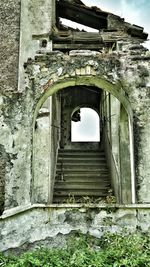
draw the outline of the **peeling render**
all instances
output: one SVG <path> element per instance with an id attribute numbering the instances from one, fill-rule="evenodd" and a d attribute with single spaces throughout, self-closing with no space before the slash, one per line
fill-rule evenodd
<path id="1" fill-rule="evenodd" d="M 42 65 L 41 70 L 36 76 L 34 83 L 34 91 L 36 94 L 37 100 L 40 99 L 40 94 L 43 98 L 43 101 L 50 94 L 54 93 L 53 88 L 56 83 L 56 91 L 62 87 L 72 86 L 76 84 L 88 84 L 90 79 L 90 85 L 94 84 L 111 92 L 121 100 L 130 114 L 130 109 L 132 109 L 133 115 L 132 119 L 134 127 L 138 127 L 141 132 L 136 139 L 137 130 L 134 131 L 135 156 L 136 178 L 136 183 L 141 183 L 138 181 L 143 180 L 143 171 L 144 173 L 144 178 L 146 186 L 147 187 L 149 183 L 149 168 L 145 168 L 146 164 L 150 164 L 146 160 L 149 156 L 147 152 L 149 151 L 149 144 L 143 145 L 139 152 L 140 143 L 148 140 L 149 124 L 150 123 L 148 114 L 150 107 L 149 100 L 147 83 L 149 82 L 149 78 L 146 75 L 145 86 L 140 91 L 141 77 L 139 74 L 138 64 L 142 65 L 140 60 L 135 63 L 134 58 L 130 56 L 130 51 L 128 55 L 129 47 L 133 47 L 133 45 L 128 44 L 128 50 L 123 52 L 113 53 L 104 58 L 104 55 L 98 54 L 91 56 L 92 52 L 91 52 L 85 56 L 85 52 L 81 53 L 78 59 L 78 51 L 76 57 L 71 53 L 67 57 L 61 53 L 52 52 L 51 57 L 51 63 L 48 63 L 49 54 L 37 56 L 35 62 L 33 62 L 33 70 L 37 65 L 40 66 Z M 148 194 L 144 193 L 142 186 L 138 192 L 138 202 L 149 202 L 148 198 Z M 62 73 L 59 77 L 54 63 L 54 70 L 52 66 L 53 56 L 57 54 L 57 63 L 62 69 Z M 33 74 L 31 70 L 32 63 L 30 62 L 26 71 L 29 76 L 28 72 L 30 69 L 32 78 L 33 78 Z M 43 75 L 42 70 L 43 66 L 48 70 L 44 72 L 44 79 L 42 79 Z M 104 80 L 98 85 L 98 76 Z M 147 61 L 143 64 L 148 71 Z M 66 85 L 61 85 L 61 81 L 66 81 Z M 111 71 L 113 66 L 114 72 Z M 124 57 L 126 59 L 123 64 Z M 130 70 L 132 65 L 132 71 Z M 86 73 L 88 68 L 88 74 Z M 147 130 L 144 130 L 145 126 Z M 147 131 L 147 137 L 145 136 Z M 140 141 L 139 138 L 143 138 Z M 60 59 L 60 65 L 59 62 L 59 57 Z"/>
<path id="2" fill-rule="evenodd" d="M 87 234 L 99 238 L 104 234 L 108 232 L 113 233 L 120 233 L 126 231 L 133 233 L 138 229 L 144 232 L 149 232 L 150 228 L 150 214 L 148 206 L 146 207 L 138 205 L 130 206 L 93 206 L 69 205 L 58 206 L 54 205 L 52 206 L 36 205 L 29 207 L 24 210 L 12 213 L 4 214 L 0 221 L 1 225 L 1 237 L 0 250 L 5 252 L 7 249 L 7 252 L 24 251 L 24 250 L 42 247 L 65 247 L 67 244 L 66 240 L 76 232 L 77 233 Z"/>
<path id="3" fill-rule="evenodd" d="M 77 84 L 93 85 L 108 91 L 117 97 L 123 104 L 127 111 L 130 115 L 133 122 L 134 128 L 134 140 L 135 162 L 135 170 L 137 190 L 137 201 L 141 203 L 150 203 L 148 191 L 150 186 L 149 181 L 149 150 L 149 128 L 150 124 L 149 115 L 150 105 L 149 96 L 149 76 L 144 77 L 144 84 L 141 89 L 141 81 L 143 85 L 143 74 L 140 76 L 141 70 L 141 60 L 135 61 L 133 56 L 130 56 L 129 48 L 131 44 L 128 44 L 128 48 L 123 52 L 116 52 L 105 56 L 100 54 L 89 52 L 78 53 L 72 52 L 67 56 L 59 52 L 54 52 L 42 55 L 37 55 L 35 60 L 29 61 L 26 66 L 27 87 L 24 93 L 20 93 L 17 101 L 7 102 L 6 99 L 11 99 L 6 97 L 2 100 L 1 119 L 1 123 L 3 131 L 1 131 L 2 136 L 0 140 L 3 150 L 7 155 L 8 160 L 5 163 L 5 169 L 2 180 L 5 179 L 5 186 L 4 209 L 7 210 L 14 207 L 29 204 L 34 201 L 32 197 L 32 191 L 33 179 L 32 175 L 34 166 L 32 153 L 33 127 L 39 109 L 46 99 L 49 96 L 63 88 Z M 142 64 L 149 73 L 149 62 L 142 60 Z M 99 233 L 99 230 L 91 228 L 90 232 Z M 8 244 L 11 237 L 7 235 Z M 21 246 L 19 242 L 14 246 Z M 45 190 L 42 194 L 48 194 Z M 43 218 L 40 211 L 39 216 Z M 25 217 L 29 219 L 27 213 Z M 34 242 L 31 237 L 31 243 Z M 4 225 L 1 220 L 0 224 Z M 55 60 L 57 57 L 57 65 Z M 7 245 L 3 249 L 7 249 Z M 112 73 L 112 66 L 114 70 Z"/>
<path id="4" fill-rule="evenodd" d="M 54 247 L 62 247 L 66 245 L 66 240 L 75 232 L 86 234 L 99 238 L 106 232 L 135 231 L 139 229 L 144 232 L 150 232 L 150 194 L 150 169 L 149 165 L 150 159 L 150 144 L 149 140 L 150 124 L 150 53 L 141 43 L 147 38 L 147 34 L 143 32 L 143 28 L 126 23 L 120 18 L 111 14 L 104 14 L 104 31 L 94 35 L 88 33 L 83 36 L 81 31 L 74 34 L 73 30 L 60 25 L 59 15 L 66 15 L 66 9 L 59 14 L 55 14 L 59 5 L 64 5 L 63 1 L 58 2 L 55 10 L 55 0 L 38 1 L 32 0 L 22 1 L 2 0 L 0 11 L 2 19 L 2 44 L 0 51 L 2 57 L 0 69 L 2 69 L 0 95 L 0 245 L 0 250 L 6 252 L 24 250 L 41 246 Z M 103 106 L 103 116 L 107 118 L 104 130 L 107 147 L 107 155 L 111 176 L 111 184 L 115 195 L 112 199 L 106 196 L 104 203 L 86 205 L 82 203 L 81 205 L 52 205 L 58 151 L 61 140 L 62 128 L 65 127 L 66 139 L 69 139 L 69 127 L 68 123 L 71 110 L 65 122 L 61 125 L 62 114 L 61 105 L 62 90 L 73 90 L 77 87 L 80 91 L 84 87 L 94 88 L 102 94 Z M 44 113 L 42 109 L 48 107 L 44 120 L 41 119 Z M 79 8 L 81 12 L 86 13 L 86 5 Z M 109 103 L 111 107 L 109 121 L 107 116 Z M 84 38 L 88 36 L 91 43 L 87 45 Z M 72 40 L 74 35 L 74 42 L 69 43 L 65 40 Z M 92 17 L 94 9 L 89 9 Z M 61 30 L 67 32 L 66 38 Z M 66 2 L 67 7 L 73 5 Z M 91 42 L 95 38 L 96 45 Z M 115 198 L 116 205 L 112 202 Z M 85 23 L 87 17 L 83 17 Z M 96 25 L 97 21 L 91 21 Z M 64 43 L 58 43 L 63 39 Z M 114 26 L 117 31 L 113 32 Z M 101 10 L 96 11 L 101 14 Z M 59 47 L 60 51 L 55 50 Z"/>

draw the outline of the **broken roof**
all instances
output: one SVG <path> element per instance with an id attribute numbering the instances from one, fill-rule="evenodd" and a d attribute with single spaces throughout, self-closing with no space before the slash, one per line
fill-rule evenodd
<path id="1" fill-rule="evenodd" d="M 109 12 L 102 11 L 100 8 L 93 6 L 95 7 L 89 7 L 84 4 L 81 0 L 57 0 L 56 4 L 57 16 L 58 17 L 64 18 L 84 25 L 98 30 L 101 31 L 116 31 L 121 30 L 127 33 L 132 37 L 138 38 L 142 40 L 146 40 L 148 36 L 148 34 L 144 32 L 144 28 L 137 25 L 132 24 L 125 22 L 123 18 L 120 17 Z"/>

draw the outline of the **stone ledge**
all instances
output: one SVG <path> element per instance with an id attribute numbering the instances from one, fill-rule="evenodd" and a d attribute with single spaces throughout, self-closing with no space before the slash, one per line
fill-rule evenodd
<path id="1" fill-rule="evenodd" d="M 90 50 L 71 50 L 69 53 L 70 56 L 76 56 L 80 55 L 81 57 L 81 55 L 86 56 L 95 56 L 93 57 L 101 55 L 101 52 L 94 51 Z"/>
<path id="2" fill-rule="evenodd" d="M 105 205 L 99 204 L 48 204 L 50 205 L 43 204 L 30 204 L 23 206 L 21 206 L 7 210 L 5 210 L 1 217 L 0 215 L 0 220 L 3 220 L 8 218 L 30 210 L 37 209 L 58 209 L 69 208 L 67 209 L 77 208 L 81 209 L 82 208 L 95 209 L 93 208 L 106 209 L 115 209 L 113 208 L 120 209 L 150 209 L 150 203 L 146 204 L 129 204 L 125 205 L 121 204 L 103 204 Z"/>

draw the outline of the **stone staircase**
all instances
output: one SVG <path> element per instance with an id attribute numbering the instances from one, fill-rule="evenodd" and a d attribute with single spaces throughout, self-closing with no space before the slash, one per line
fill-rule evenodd
<path id="1" fill-rule="evenodd" d="M 55 180 L 54 191 L 53 203 L 67 203 L 65 202 L 72 203 L 76 202 L 78 203 L 91 200 L 91 202 L 100 199 L 106 199 L 107 196 L 110 189 L 110 183 L 109 174 L 108 170 L 104 151 L 92 150 L 70 150 L 60 149 L 58 153 L 57 167 Z"/>

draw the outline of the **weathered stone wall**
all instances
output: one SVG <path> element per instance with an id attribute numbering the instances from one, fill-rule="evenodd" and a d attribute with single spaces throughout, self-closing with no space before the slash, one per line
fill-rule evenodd
<path id="1" fill-rule="evenodd" d="M 150 79 L 149 75 L 150 59 L 149 54 L 142 49 L 143 57 L 132 54 L 141 52 L 141 47 L 135 49 L 131 44 L 127 44 L 120 53 L 102 54 L 88 51 L 80 52 L 70 52 L 70 56 L 59 52 L 54 52 L 42 55 L 38 55 L 35 59 L 28 62 L 26 70 L 26 90 L 22 93 L 11 94 L 7 97 L 1 97 L 0 138 L 0 146 L 5 162 L 4 170 L 5 174 L 5 210 L 19 206 L 24 206 L 30 203 L 33 186 L 32 175 L 34 160 L 32 151 L 33 139 L 33 127 L 38 113 L 41 106 L 49 96 L 64 88 L 78 86 L 82 85 L 93 86 L 108 91 L 118 98 L 127 111 L 131 120 L 134 124 L 134 144 L 136 171 L 136 181 L 139 187 L 137 189 L 138 201 L 142 203 L 150 202 L 149 195 L 150 186 L 149 179 L 150 171 L 149 167 L 150 157 L 149 137 L 150 123 L 149 110 L 150 112 Z M 2 234 L 7 237 L 7 248 L 12 237 L 9 233 L 13 224 L 11 220 L 5 219 L 1 221 L 2 225 L 6 227 Z M 20 214 L 20 223 L 22 221 L 22 228 L 27 226 L 23 222 L 31 218 L 29 213 L 25 213 L 23 218 Z M 29 229 L 23 228 L 26 233 L 22 239 L 23 243 L 26 238 L 31 235 L 31 228 Z M 139 217 L 148 222 L 148 217 L 144 217 L 139 212 Z M 13 227 L 16 232 L 16 239 L 19 238 L 18 228 Z M 41 209 L 38 216 L 47 216 Z M 20 246 L 21 243 L 16 243 L 15 246 Z M 30 243 L 34 242 L 33 236 Z M 49 235 L 48 229 L 45 235 Z M 40 234 L 37 229 L 37 236 Z M 61 230 L 62 234 L 66 231 Z M 132 118 L 132 110 L 134 115 Z M 52 222 L 56 225 L 58 223 Z"/>
<path id="2" fill-rule="evenodd" d="M 102 107 L 103 125 L 104 130 L 103 135 L 104 141 L 104 145 L 106 156 L 107 162 L 111 176 L 111 183 L 114 193 L 117 202 L 121 202 L 121 187 L 117 185 L 120 185 L 120 169 L 119 148 L 119 130 L 120 110 L 120 101 L 115 97 L 111 94 L 105 91 L 103 91 L 102 101 L 103 105 Z"/>
<path id="3" fill-rule="evenodd" d="M 35 55 L 37 50 L 41 49 L 44 51 L 51 51 L 52 49 L 52 43 L 49 39 L 49 34 L 53 25 L 55 17 L 55 13 L 54 0 L 25 0 L 27 1 L 22 0 L 21 3 L 21 12 L 20 35 L 20 45 L 19 72 L 19 91 L 23 91 L 25 87 L 24 70 L 23 66 L 25 62 L 26 62 L 28 58 L 34 58 Z M 47 44 L 45 47 L 42 47 L 42 40 L 46 40 Z"/>
<path id="4" fill-rule="evenodd" d="M 32 151 L 33 139 L 32 130 L 33 132 L 33 120 L 35 120 L 38 112 L 38 104 L 40 100 L 40 106 L 46 100 L 48 96 L 60 89 L 67 87 L 78 85 L 85 85 L 96 86 L 101 89 L 109 91 L 117 97 L 128 110 L 129 114 L 132 108 L 134 115 L 134 144 L 136 171 L 136 180 L 139 186 L 137 189 L 138 199 L 139 202 L 150 202 L 148 191 L 150 187 L 149 178 L 149 160 L 150 162 L 149 131 L 150 124 L 149 113 L 150 108 L 149 93 L 149 59 L 148 54 L 144 54 L 145 57 L 136 59 L 131 53 L 134 47 L 129 48 L 129 43 L 125 51 L 108 55 L 88 51 L 82 52 L 71 52 L 69 56 L 64 55 L 63 53 L 55 52 L 37 56 L 35 60 L 29 62 L 26 71 L 27 78 L 26 91 L 23 93 L 16 94 L 8 98 L 3 97 L 1 101 L 1 133 L 0 143 L 5 155 L 8 155 L 8 160 L 6 163 L 5 174 L 5 209 L 25 204 L 30 202 L 32 187 L 32 173 L 34 162 Z M 145 71 L 143 74 L 143 68 Z"/>
<path id="5" fill-rule="evenodd" d="M 71 51 L 69 55 L 58 52 L 51 52 L 52 44 L 48 36 L 54 22 L 53 7 L 54 1 L 27 0 L 22 2 L 22 9 L 19 0 L 0 0 L 0 7 L 1 40 L 0 55 L 0 68 L 1 72 L 0 91 L 0 204 L 0 212 L 5 214 L 0 218 L 0 249 L 4 251 L 22 246 L 26 248 L 37 244 L 48 244 L 49 240 L 54 245 L 60 243 L 65 244 L 65 236 L 74 231 L 79 231 L 99 237 L 106 231 L 120 231 L 125 227 L 129 230 L 141 229 L 148 232 L 150 228 L 150 207 L 140 207 L 122 208 L 111 210 L 107 207 L 88 210 L 88 208 L 72 209 L 46 207 L 26 209 L 25 206 L 35 202 L 33 195 L 33 173 L 35 160 L 33 152 L 33 128 L 40 106 L 47 98 L 63 88 L 86 85 L 105 90 L 117 97 L 128 113 L 133 129 L 134 140 L 132 144 L 134 148 L 136 188 L 137 202 L 144 203 L 150 203 L 150 169 L 149 165 L 150 159 L 150 144 L 149 140 L 150 126 L 150 54 L 138 43 L 125 42 L 121 44 L 122 50 L 110 54 L 87 51 Z M 45 202 L 45 195 L 48 199 L 48 192 L 49 188 L 45 186 L 43 192 L 41 188 L 41 180 L 34 192 L 39 202 Z M 9 210 L 16 207 L 23 208 L 22 212 L 10 216 Z M 28 61 L 26 69 L 26 82 L 24 78 L 24 71 L 23 66 L 28 57 L 33 58 Z M 43 38 L 47 40 L 47 48 L 41 48 Z M 51 122 L 59 121 L 56 113 Z M 55 137 L 55 145 L 53 149 L 54 154 L 58 143 Z M 34 58 L 36 52 L 40 47 L 41 53 Z M 59 132 L 55 129 L 53 136 L 57 136 Z M 19 78 L 19 94 L 17 91 Z M 18 63 L 20 72 L 18 77 Z M 127 154 L 122 155 L 124 160 Z"/>
<path id="6" fill-rule="evenodd" d="M 110 110 L 111 116 L 111 138 L 112 146 L 112 150 L 116 164 L 116 165 L 119 170 L 119 130 L 118 126 L 119 126 L 120 107 L 120 103 L 117 98 L 115 98 L 112 94 L 111 96 L 111 112 Z"/>
<path id="7" fill-rule="evenodd" d="M 36 120 L 33 138 L 33 155 L 34 161 L 32 167 L 33 173 L 32 171 L 33 182 L 32 203 L 52 203 L 54 181 L 56 169 L 57 158 L 57 154 L 59 146 L 60 134 L 60 124 L 61 116 L 60 97 L 56 94 L 51 96 L 45 101 L 43 105 L 40 109 Z"/>
<path id="8" fill-rule="evenodd" d="M 34 68 L 39 69 L 35 79 L 34 89 L 37 93 L 38 99 L 45 92 L 50 93 L 51 87 L 53 91 L 53 85 L 59 81 L 59 88 L 61 88 L 60 82 L 64 79 L 67 80 L 74 78 L 76 82 L 72 82 L 72 86 L 79 84 L 78 79 L 79 76 L 86 77 L 80 83 L 86 85 L 86 80 L 88 76 L 95 77 L 100 77 L 107 80 L 112 84 L 118 84 L 120 88 L 113 91 L 112 88 L 108 88 L 108 91 L 115 95 L 127 109 L 127 102 L 130 101 L 130 107 L 133 111 L 134 117 L 129 119 L 131 124 L 134 120 L 134 125 L 138 125 L 138 133 L 134 127 L 134 148 L 136 159 L 135 163 L 136 167 L 136 179 L 137 183 L 141 184 L 142 191 L 140 191 L 142 195 L 138 194 L 138 201 L 143 202 L 149 202 L 149 198 L 146 192 L 149 185 L 149 176 L 148 157 L 149 159 L 148 151 L 150 151 L 149 147 L 149 143 L 145 144 L 144 140 L 149 140 L 149 117 L 148 113 L 150 109 L 149 92 L 149 55 L 143 47 L 138 44 L 134 45 L 130 43 L 126 43 L 123 48 L 123 51 L 107 55 L 91 52 L 71 52 L 70 57 L 66 56 L 61 53 L 54 52 L 46 55 L 40 55 L 36 57 L 36 60 L 33 65 L 33 72 L 28 75 L 33 77 Z M 56 54 L 57 56 L 57 65 L 53 64 Z M 139 133 L 139 127 L 143 130 Z M 32 62 L 30 62 L 29 69 L 32 65 Z M 137 157 L 141 159 L 139 163 Z M 103 90 L 107 90 L 106 86 Z M 124 96 L 124 104 L 122 101 Z M 142 144 L 140 139 L 142 136 Z M 90 84 L 92 86 L 92 79 Z M 43 71 L 44 69 L 44 78 L 43 75 Z M 143 68 L 145 71 L 143 74 Z M 129 110 L 126 112 L 130 113 Z"/>
<path id="9" fill-rule="evenodd" d="M 32 173 L 33 179 L 32 202 L 35 203 L 47 203 L 48 199 L 48 191 L 47 189 L 49 185 L 49 180 L 50 158 L 50 127 L 49 123 L 50 119 L 50 100 L 49 97 L 40 109 L 37 117 L 34 129 L 33 151 L 34 157 L 35 159 L 33 168 L 34 172 Z M 36 178 L 36 183 L 35 180 L 35 176 Z"/>
<path id="10" fill-rule="evenodd" d="M 0 74 L 1 72 L 0 79 L 0 92 L 5 91 L 17 91 L 18 73 L 19 51 L 20 26 L 20 11 L 21 13 L 20 6 L 20 0 L 1 0 L 0 3 L 0 26 L 1 24 L 0 37 L 1 42 L 0 49 Z"/>
<path id="11" fill-rule="evenodd" d="M 133 111 L 134 137 L 134 156 L 135 160 L 136 180 L 137 200 L 140 202 L 150 202 L 148 195 L 150 183 L 149 177 L 150 177 L 149 157 L 150 145 L 149 139 L 150 123 L 150 115 L 149 117 L 150 108 L 150 52 L 140 45 L 136 43 L 132 45 L 128 43 L 123 45 L 123 52 L 121 60 L 122 64 L 122 77 L 126 94 L 129 96 L 130 102 L 132 106 Z"/>
<path id="12" fill-rule="evenodd" d="M 41 46 L 40 39 L 33 39 L 33 34 L 48 34 L 52 26 L 54 18 L 54 1 L 37 1 L 11 0 L 5 1 L 0 1 L 0 23 L 1 27 L 0 34 L 1 43 L 0 50 L 0 70 L 1 74 L 0 79 L 0 93 L 5 94 L 1 96 L 0 107 L 1 122 L 0 126 L 2 130 L 0 133 L 1 137 L 0 156 L 0 164 L 1 168 L 0 181 L 1 190 L 0 201 L 1 202 L 0 206 L 4 206 L 4 192 L 5 190 L 5 208 L 16 206 L 29 201 L 30 187 L 30 182 L 24 187 L 28 189 L 28 196 L 19 193 L 19 189 L 23 190 L 23 184 L 27 182 L 23 177 L 27 175 L 29 178 L 31 171 L 31 162 L 29 163 L 30 167 L 24 164 L 30 161 L 25 159 L 31 157 L 27 155 L 31 149 L 31 138 L 32 126 L 28 128 L 26 126 L 32 119 L 32 111 L 28 114 L 27 110 L 30 104 L 25 101 L 26 95 L 17 94 L 18 88 L 18 82 L 20 91 L 24 90 L 24 73 L 23 66 L 28 57 L 34 57 L 35 51 L 42 47 Z M 51 42 L 47 42 L 47 46 L 44 50 L 51 49 Z M 16 160 L 18 163 L 11 163 Z M 16 92 L 16 96 L 12 94 Z M 6 155 L 8 155 L 7 160 L 6 159 Z"/>
<path id="13" fill-rule="evenodd" d="M 8 129 L 5 122 L 8 121 L 8 114 L 9 106 L 10 102 L 11 94 L 17 92 L 18 88 L 18 75 L 19 53 L 19 49 L 20 27 L 20 14 L 21 10 L 20 5 L 21 0 L 0 0 L 0 23 L 1 27 L 0 32 L 0 38 L 1 42 L 0 47 L 0 117 L 0 130 L 1 128 L 0 134 L 1 138 L 0 153 L 0 213 L 4 210 L 5 194 L 5 186 L 6 182 L 5 180 L 5 176 L 10 164 L 11 157 L 7 151 L 3 142 L 5 137 L 7 131 L 7 142 L 11 141 L 10 142 L 10 147 L 12 138 L 11 134 Z M 14 101 L 13 97 L 11 101 Z M 6 96 L 1 96 L 4 94 Z M 6 97 L 8 94 L 8 98 Z M 3 118 L 4 112 L 5 114 Z"/>
<path id="14" fill-rule="evenodd" d="M 11 214 L 5 214 L 0 221 L 0 250 L 3 251 L 12 252 L 25 250 L 33 248 L 45 247 L 65 247 L 67 239 L 75 232 L 84 234 L 88 234 L 97 238 L 100 238 L 103 234 L 108 232 L 113 233 L 129 231 L 127 232 L 134 232 L 138 230 L 149 233 L 150 227 L 150 207 L 134 206 L 135 207 L 127 206 L 126 207 L 120 206 L 116 206 L 112 207 L 108 206 L 96 206 L 92 208 L 83 204 L 79 206 L 69 204 L 71 205 L 47 207 L 43 205 L 39 206 L 33 206 L 29 207 L 25 210 L 16 211 L 8 212 Z"/>
<path id="15" fill-rule="evenodd" d="M 61 124 L 61 105 L 60 96 L 57 94 L 56 94 L 52 96 L 52 108 L 51 112 L 52 112 L 51 120 L 50 124 L 51 122 L 50 128 L 51 126 L 51 141 L 50 139 L 51 145 L 51 150 L 50 159 L 51 163 L 50 165 L 51 169 L 50 178 L 50 196 L 49 201 L 51 204 L 53 197 L 53 190 L 55 181 L 56 169 L 57 160 L 58 150 L 60 145 L 59 140 L 60 142 Z"/>
<path id="16" fill-rule="evenodd" d="M 4 162 L 2 172 L 2 181 L 5 181 L 5 209 L 6 209 L 27 203 L 30 201 L 30 191 L 31 169 L 31 155 L 32 147 L 31 143 L 32 137 L 32 130 L 31 95 L 29 100 L 29 94 L 21 95 L 17 93 L 12 95 L 10 93 L 9 97 L 2 97 L 1 100 L 0 132 L 0 136 L 1 162 Z"/>
<path id="17" fill-rule="evenodd" d="M 0 165 L 0 214 L 2 214 L 4 210 L 5 193 L 5 176 L 6 162 L 8 161 L 7 156 L 4 151 L 3 146 L 1 146 L 0 149 L 0 160 L 1 158 Z"/>

